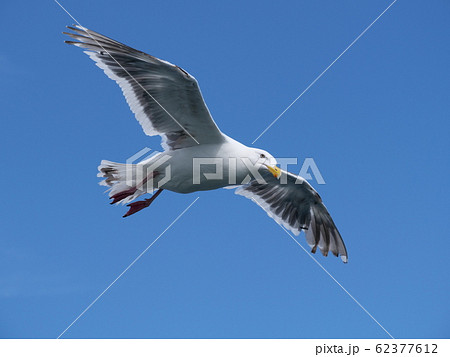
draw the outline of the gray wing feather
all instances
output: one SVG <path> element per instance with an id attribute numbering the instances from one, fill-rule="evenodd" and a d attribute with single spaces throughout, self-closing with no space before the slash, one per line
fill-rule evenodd
<path id="1" fill-rule="evenodd" d="M 68 43 L 86 49 L 85 53 L 96 62 L 97 66 L 104 70 L 108 77 L 116 81 L 121 88 L 129 106 L 147 135 L 161 135 L 163 139 L 163 148 L 172 150 L 195 145 L 222 142 L 224 138 L 211 116 L 202 96 L 196 79 L 184 70 L 177 66 L 132 48 L 98 33 L 80 26 L 74 25 L 74 27 L 67 27 L 75 33 L 64 33 L 78 41 L 65 41 Z"/>
<path id="2" fill-rule="evenodd" d="M 330 251 L 336 256 L 340 256 L 345 264 L 348 260 L 348 256 L 346 248 L 341 236 L 322 200 L 318 193 L 311 187 L 307 181 L 300 177 L 282 170 L 282 176 L 277 180 L 268 170 L 263 170 L 261 174 L 265 182 L 260 182 L 253 180 L 247 184 L 237 188 L 236 193 L 253 200 L 264 209 L 271 218 L 284 227 L 298 236 L 303 229 L 306 233 L 306 240 L 311 249 L 314 254 L 318 248 L 325 257 Z"/>

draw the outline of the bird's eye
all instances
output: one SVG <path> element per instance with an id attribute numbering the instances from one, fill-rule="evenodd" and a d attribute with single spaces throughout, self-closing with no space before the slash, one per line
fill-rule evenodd
<path id="1" fill-rule="evenodd" d="M 266 156 L 264 154 L 260 154 L 260 158 L 266 158 Z"/>

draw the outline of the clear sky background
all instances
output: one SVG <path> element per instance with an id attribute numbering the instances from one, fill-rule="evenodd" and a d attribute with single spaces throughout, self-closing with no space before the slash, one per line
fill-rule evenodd
<path id="1" fill-rule="evenodd" d="M 389 337 L 259 206 L 227 189 L 186 195 L 164 192 L 150 208 L 123 220 L 126 208 L 110 206 L 103 187 L 97 186 L 97 167 L 102 158 L 120 162 L 145 147 L 160 149 L 158 137 L 145 137 L 116 84 L 107 78 L 81 50 L 64 44 L 63 28 L 74 21 L 52 1 L 1 2 L 0 25 L 3 36 L 0 50 L 1 172 L 2 187 L 0 257 L 0 338 L 55 338 L 198 196 L 198 201 L 94 306 L 67 331 L 65 338 L 379 338 Z M 449 169 L 450 93 L 449 1 L 399 0 L 256 144 L 277 157 L 299 157 L 299 165 L 290 167 L 297 174 L 305 157 L 313 157 L 327 184 L 311 183 L 321 195 L 342 234 L 349 252 L 348 265 L 333 257 L 314 256 L 395 338 L 449 338 Z M 230 1 L 224 2 L 178 1 L 86 1 L 62 0 L 62 4 L 85 26 L 182 67 L 197 77 L 209 108 L 222 131 L 248 145 L 302 91 L 389 5 L 390 1 Z M 298 240 L 306 247 L 302 234 Z"/>

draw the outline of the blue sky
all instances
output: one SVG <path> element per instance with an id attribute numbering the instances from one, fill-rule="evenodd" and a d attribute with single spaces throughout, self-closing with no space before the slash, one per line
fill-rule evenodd
<path id="1" fill-rule="evenodd" d="M 383 338 L 389 336 L 255 204 L 226 190 L 184 195 L 164 192 L 150 208 L 124 220 L 125 207 L 110 207 L 103 187 L 97 186 L 96 169 L 102 158 L 120 162 L 144 147 L 159 149 L 159 138 L 145 136 L 122 97 L 121 91 L 80 50 L 64 45 L 63 27 L 74 22 L 53 1 L 3 2 L 0 8 L 3 35 L 0 57 L 2 191 L 0 257 L 0 338 L 55 338 L 197 197 L 201 197 L 183 217 L 63 336 L 69 338 Z M 310 183 L 319 191 L 342 234 L 349 252 L 349 264 L 343 265 L 337 257 L 315 257 L 395 338 L 450 338 L 448 270 L 449 233 L 448 186 L 450 58 L 448 16 L 450 8 L 448 1 L 399 0 L 256 144 L 278 157 L 314 158 L 327 184 Z M 247 145 L 389 5 L 390 1 L 229 1 L 224 3 L 192 1 L 129 1 L 125 2 L 65 0 L 61 2 L 83 25 L 136 48 L 179 65 L 197 77 L 207 103 L 220 129 Z M 290 169 L 298 174 L 301 164 Z"/>

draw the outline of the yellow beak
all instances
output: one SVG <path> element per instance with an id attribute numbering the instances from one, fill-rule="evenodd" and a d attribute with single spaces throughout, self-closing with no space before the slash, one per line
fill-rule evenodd
<path id="1" fill-rule="evenodd" d="M 279 178 L 281 176 L 281 172 L 280 168 L 276 167 L 278 166 L 273 166 L 265 165 L 275 178 Z"/>

